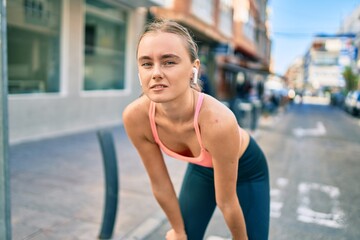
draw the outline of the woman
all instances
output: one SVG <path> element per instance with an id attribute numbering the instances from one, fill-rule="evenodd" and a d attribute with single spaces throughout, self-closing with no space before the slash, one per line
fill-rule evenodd
<path id="1" fill-rule="evenodd" d="M 172 229 L 167 232 L 166 239 L 173 240 L 187 239 L 192 240 L 201 240 L 216 206 L 218 206 L 234 239 L 267 239 L 269 224 L 269 180 L 267 164 L 263 153 L 248 133 L 239 127 L 233 113 L 216 99 L 200 92 L 197 82 L 197 71 L 200 67 L 196 46 L 187 29 L 172 21 L 163 20 L 149 24 L 138 42 L 137 59 L 140 82 L 142 86 L 143 95 L 130 104 L 123 113 L 124 126 L 129 137 L 139 153 L 150 179 L 153 194 L 169 220 Z M 178 199 L 165 164 L 162 151 L 171 156 L 189 163 Z"/>

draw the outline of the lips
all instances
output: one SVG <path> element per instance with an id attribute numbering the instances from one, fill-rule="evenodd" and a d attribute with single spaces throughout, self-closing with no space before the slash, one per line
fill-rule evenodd
<path id="1" fill-rule="evenodd" d="M 150 89 L 162 89 L 168 87 L 166 85 L 162 84 L 155 84 L 151 86 Z"/>

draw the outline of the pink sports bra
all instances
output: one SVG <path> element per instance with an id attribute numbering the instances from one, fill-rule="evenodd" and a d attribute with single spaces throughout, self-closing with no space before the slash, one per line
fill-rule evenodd
<path id="1" fill-rule="evenodd" d="M 153 136 L 157 144 L 160 146 L 161 150 L 171 157 L 184 161 L 185 161 L 206 167 L 213 167 L 212 161 L 212 157 L 208 151 L 204 148 L 202 142 L 198 122 L 198 116 L 200 111 L 204 96 L 204 94 L 200 92 L 196 106 L 194 117 L 194 127 L 199 144 L 201 148 L 201 152 L 199 156 L 195 157 L 189 157 L 181 155 L 169 149 L 163 144 L 159 138 L 156 126 L 155 120 L 155 112 L 156 106 L 155 102 L 150 102 L 149 115 L 150 123 Z"/>

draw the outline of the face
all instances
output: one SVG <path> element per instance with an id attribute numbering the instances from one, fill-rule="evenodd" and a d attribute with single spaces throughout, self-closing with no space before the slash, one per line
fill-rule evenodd
<path id="1" fill-rule="evenodd" d="M 147 33 L 141 40 L 138 47 L 138 57 L 137 55 L 139 75 L 141 79 L 142 87 L 144 94 L 148 96 L 153 102 L 164 102 L 169 101 L 179 96 L 190 89 L 190 83 L 192 76 L 192 68 L 199 64 L 198 60 L 192 63 L 184 41 L 181 37 L 171 33 L 157 32 L 155 33 Z"/>

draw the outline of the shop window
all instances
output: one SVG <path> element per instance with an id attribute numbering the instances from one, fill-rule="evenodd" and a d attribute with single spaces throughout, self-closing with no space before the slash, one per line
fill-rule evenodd
<path id="1" fill-rule="evenodd" d="M 192 1 L 191 2 L 191 12 L 200 19 L 205 22 L 211 25 L 214 24 L 214 13 L 215 9 L 214 8 L 215 4 L 215 0 L 209 0 L 205 1 L 201 0 L 194 0 Z"/>
<path id="2" fill-rule="evenodd" d="M 102 2 L 93 0 L 86 0 L 85 23 L 84 29 L 85 35 L 85 46 L 84 50 L 85 58 L 84 84 L 83 89 L 87 91 L 98 90 L 117 90 L 124 89 L 125 67 L 125 55 L 126 25 L 126 13 L 120 9 Z"/>
<path id="3" fill-rule="evenodd" d="M 48 93 L 59 92 L 59 67 L 60 57 L 59 53 L 60 49 L 60 25 L 61 1 L 55 0 L 13 0 L 8 1 L 7 14 L 7 31 L 8 53 L 8 62 L 9 94 L 39 93 Z"/>

